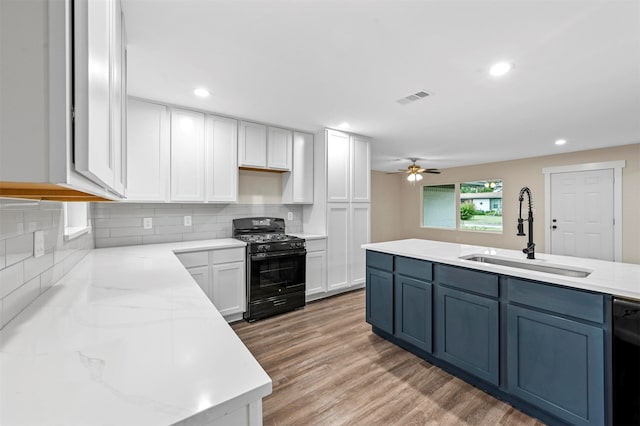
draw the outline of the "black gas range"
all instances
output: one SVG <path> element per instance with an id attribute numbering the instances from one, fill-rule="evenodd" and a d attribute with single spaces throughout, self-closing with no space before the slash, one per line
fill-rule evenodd
<path id="1" fill-rule="evenodd" d="M 246 321 L 253 321 L 296 309 L 304 307 L 305 303 L 306 256 L 305 239 L 285 234 L 285 224 L 283 218 L 254 217 L 233 220 L 233 236 L 247 243 L 246 273 L 247 307 L 244 317 Z"/>

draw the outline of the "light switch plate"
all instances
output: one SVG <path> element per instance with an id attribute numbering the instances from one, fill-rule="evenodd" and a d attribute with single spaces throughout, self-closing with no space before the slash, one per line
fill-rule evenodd
<path id="1" fill-rule="evenodd" d="M 144 218 L 143 221 L 143 228 L 146 229 L 152 229 L 152 218 Z"/>
<path id="2" fill-rule="evenodd" d="M 37 258 L 43 256 L 45 251 L 44 246 L 44 231 L 35 231 L 34 234 L 34 245 L 33 243 L 34 251 L 34 257 Z"/>
<path id="3" fill-rule="evenodd" d="M 184 226 L 188 227 L 192 226 L 192 217 L 190 216 L 184 216 Z"/>
<path id="4" fill-rule="evenodd" d="M 288 212 L 287 216 L 287 220 L 292 221 L 293 219 L 293 212 Z"/>

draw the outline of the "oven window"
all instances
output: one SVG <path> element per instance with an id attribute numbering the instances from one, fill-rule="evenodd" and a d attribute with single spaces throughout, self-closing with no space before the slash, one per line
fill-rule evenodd
<path id="1" fill-rule="evenodd" d="M 287 290 L 304 284 L 305 280 L 305 254 L 288 256 L 276 257 L 253 258 L 251 262 L 251 284 L 252 296 L 269 297 L 280 294 Z"/>

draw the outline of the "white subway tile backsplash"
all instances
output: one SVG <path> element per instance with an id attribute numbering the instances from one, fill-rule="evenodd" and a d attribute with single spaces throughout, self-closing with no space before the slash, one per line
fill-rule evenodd
<path id="1" fill-rule="evenodd" d="M 1 270 L 0 271 L 0 299 L 4 298 L 7 295 L 19 287 L 25 282 L 24 278 L 23 267 L 23 263 L 18 263 Z"/>
<path id="2" fill-rule="evenodd" d="M 5 325 L 39 296 L 40 292 L 40 277 L 37 276 L 20 287 L 2 299 L 3 310 L 2 326 Z"/>
<path id="3" fill-rule="evenodd" d="M 54 262 L 54 256 L 53 252 L 45 253 L 45 255 L 37 258 L 32 257 L 28 259 L 23 262 L 24 270 L 24 278 L 26 282 L 37 276 L 41 274 L 48 269 L 53 266 Z"/>
<path id="4" fill-rule="evenodd" d="M 87 234 L 70 241 L 65 241 L 63 233 L 63 204 L 58 202 L 14 200 L 0 198 L 0 327 L 5 325 L 44 291 L 53 285 L 87 253 L 89 249 L 94 247 L 94 239 L 92 234 Z M 45 255 L 36 259 L 33 255 L 33 240 L 35 231 L 44 231 Z"/>
<path id="5" fill-rule="evenodd" d="M 302 206 L 245 204 L 151 204 L 95 203 L 93 216 L 96 220 L 95 247 L 112 247 L 121 245 L 148 244 L 159 242 L 187 241 L 216 238 L 228 238 L 232 236 L 232 219 L 255 216 L 287 217 L 287 212 L 292 211 L 296 220 L 286 222 L 286 232 L 302 232 Z M 149 233 L 139 231 L 136 226 L 129 226 L 130 220 L 139 221 L 144 217 L 153 218 L 153 227 Z M 192 227 L 183 227 L 183 218 L 186 214 L 192 216 Z"/>
<path id="6" fill-rule="evenodd" d="M 0 240 L 0 270 L 5 268 L 6 264 L 6 247 L 5 240 Z"/>
<path id="7" fill-rule="evenodd" d="M 15 237 L 9 238 L 5 240 L 6 248 L 6 265 L 8 266 L 14 264 L 30 257 L 33 255 L 33 232 Z"/>

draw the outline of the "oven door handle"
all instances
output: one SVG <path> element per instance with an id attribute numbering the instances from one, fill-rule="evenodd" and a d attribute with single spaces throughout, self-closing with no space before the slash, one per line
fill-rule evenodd
<path id="1" fill-rule="evenodd" d="M 256 254 L 251 255 L 251 260 L 254 261 L 264 260 L 279 257 L 306 256 L 306 250 L 297 250 L 295 251 L 289 251 L 278 253 L 268 253 L 264 255 Z"/>

